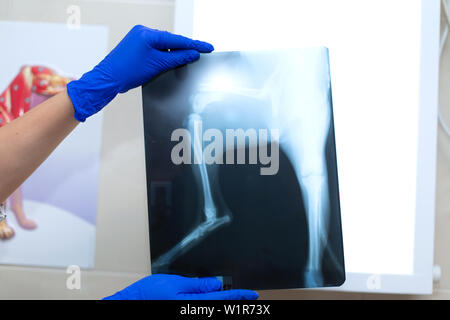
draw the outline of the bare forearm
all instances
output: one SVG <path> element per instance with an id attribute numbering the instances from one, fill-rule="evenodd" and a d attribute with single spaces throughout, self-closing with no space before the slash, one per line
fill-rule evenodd
<path id="1" fill-rule="evenodd" d="M 1 128 L 0 129 L 0 200 L 1 203 L 28 178 L 50 154 L 72 130 L 76 127 L 79 122 L 74 117 L 74 110 L 70 99 L 65 90 L 59 94 L 47 100 L 22 116 Z"/>

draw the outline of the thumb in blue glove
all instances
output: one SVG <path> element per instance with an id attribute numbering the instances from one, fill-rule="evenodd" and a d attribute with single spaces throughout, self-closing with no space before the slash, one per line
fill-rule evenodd
<path id="1" fill-rule="evenodd" d="M 75 117 L 79 122 L 84 122 L 86 118 L 98 112 L 105 106 L 119 93 L 123 93 L 131 89 L 144 84 L 157 75 L 172 68 L 196 61 L 200 57 L 200 53 L 207 53 L 215 50 L 211 44 L 191 39 L 164 31 L 155 30 L 137 24 L 111 52 L 92 70 L 83 75 L 81 79 L 70 82 L 67 86 L 67 92 L 72 101 L 75 111 Z"/>
<path id="2" fill-rule="evenodd" d="M 111 296 L 104 298 L 104 300 L 255 300 L 259 297 L 256 292 L 249 290 L 229 290 L 223 291 L 221 281 L 216 278 L 188 278 L 176 275 L 155 274 L 144 278 Z"/>

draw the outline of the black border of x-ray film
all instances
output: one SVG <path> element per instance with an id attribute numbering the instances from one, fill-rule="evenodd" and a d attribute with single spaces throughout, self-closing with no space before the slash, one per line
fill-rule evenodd
<path id="1" fill-rule="evenodd" d="M 328 135 L 326 149 L 335 151 L 327 156 L 327 161 L 336 169 L 328 173 L 329 179 L 328 185 L 335 189 L 329 190 L 330 202 L 335 201 L 335 212 L 330 212 L 330 223 L 334 224 L 335 231 L 338 230 L 338 234 L 333 235 L 339 239 L 329 239 L 329 241 L 334 247 L 333 251 L 339 252 L 340 264 L 342 269 L 332 281 L 327 281 L 323 287 L 336 287 L 342 285 L 345 281 L 345 270 L 342 231 L 340 204 L 340 199 L 338 183 L 337 165 L 333 106 L 331 92 L 330 95 L 331 104 L 330 123 L 330 129 Z M 147 106 L 151 104 L 149 101 L 146 101 L 146 90 L 164 74 L 157 77 L 142 87 L 143 107 L 143 113 L 146 166 L 148 211 L 149 225 L 150 230 L 152 211 L 152 190 L 151 186 L 152 178 L 151 166 L 152 162 L 152 156 L 148 150 L 148 147 L 153 141 L 149 128 L 150 124 L 155 119 L 150 119 L 151 113 Z M 268 287 L 263 285 L 248 289 L 280 289 L 303 288 L 307 287 L 294 285 L 281 287 L 276 286 Z M 234 286 L 230 277 L 223 277 L 219 274 L 217 274 L 223 281 L 226 279 L 226 288 L 232 288 Z M 190 276 L 210 276 L 201 274 L 193 275 L 188 273 L 181 275 Z M 227 54 L 228 52 L 214 53 L 208 55 L 216 55 Z M 152 246 L 151 235 L 149 231 L 150 245 L 150 252 Z M 179 68 L 193 67 L 193 64 Z M 175 71 L 171 70 L 166 73 Z"/>

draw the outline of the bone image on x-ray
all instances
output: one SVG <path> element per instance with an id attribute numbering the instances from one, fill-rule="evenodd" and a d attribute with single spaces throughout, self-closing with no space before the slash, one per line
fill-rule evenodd
<path id="1" fill-rule="evenodd" d="M 203 197 L 202 222 L 173 247 L 157 258 L 152 264 L 152 271 L 168 265 L 220 227 L 232 222 L 233 214 L 228 208 L 220 192 L 217 180 L 218 164 L 209 164 L 204 158 L 202 136 L 196 132 L 196 126 L 201 125 L 205 111 L 213 104 L 221 101 L 230 95 L 239 96 L 266 103 L 271 106 L 270 116 L 265 118 L 265 127 L 277 129 L 259 137 L 259 147 L 268 148 L 260 141 L 269 140 L 273 152 L 275 143 L 284 151 L 292 165 L 304 200 L 308 230 L 308 253 L 304 281 L 306 287 L 315 287 L 323 285 L 322 268 L 322 258 L 327 245 L 330 208 L 329 201 L 328 177 L 325 151 L 332 120 L 331 90 L 328 52 L 327 48 L 315 48 L 299 51 L 282 51 L 276 54 L 273 71 L 258 88 L 245 86 L 234 79 L 232 74 L 227 73 L 227 68 L 203 78 L 188 100 L 190 112 L 185 119 L 185 126 L 190 135 L 190 146 L 196 165 L 192 166 L 198 189 Z M 245 140 L 238 140 L 237 149 L 245 147 Z M 331 259 L 339 270 L 339 264 L 331 251 Z M 216 127 L 215 132 L 226 132 L 226 127 Z M 250 149 L 258 146 L 249 138 Z M 219 216 L 217 210 L 219 203 L 223 213 Z M 247 59 L 245 51 L 240 58 Z M 255 63 L 249 57 L 247 63 Z M 224 152 L 231 151 L 226 147 Z"/>

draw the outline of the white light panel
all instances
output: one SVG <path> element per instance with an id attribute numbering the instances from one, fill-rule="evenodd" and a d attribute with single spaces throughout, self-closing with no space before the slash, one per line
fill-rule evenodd
<path id="1" fill-rule="evenodd" d="M 416 225 L 418 179 L 419 137 L 422 133 L 420 127 L 422 64 L 423 0 L 417 0 L 276 0 L 196 0 L 192 2 L 191 37 L 213 43 L 217 51 L 246 50 L 323 46 L 329 47 L 331 68 L 340 190 L 346 269 L 348 273 L 373 275 L 377 274 L 412 276 L 416 271 L 415 243 L 418 243 Z M 189 31 L 181 9 L 189 7 L 185 4 L 178 3 L 176 15 L 176 32 Z M 435 127 L 430 127 L 429 138 L 433 140 Z M 433 221 L 434 211 L 431 205 L 429 218 Z M 435 106 L 431 100 L 430 112 L 435 112 Z M 430 13 L 437 7 L 433 3 Z"/>

